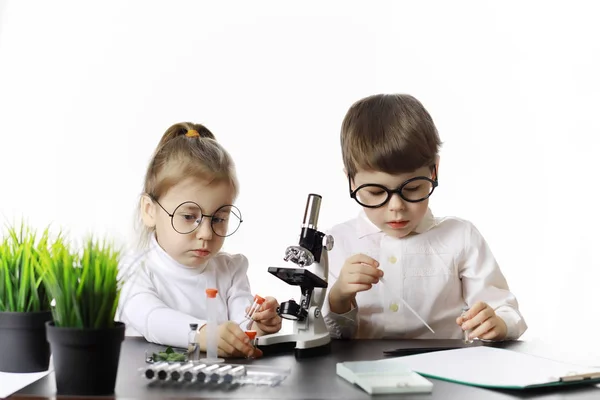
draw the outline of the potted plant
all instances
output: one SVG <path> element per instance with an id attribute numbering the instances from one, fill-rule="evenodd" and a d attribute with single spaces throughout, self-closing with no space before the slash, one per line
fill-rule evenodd
<path id="1" fill-rule="evenodd" d="M 43 255 L 41 264 L 46 271 L 42 278 L 50 295 L 54 300 L 53 321 L 46 324 L 47 339 L 52 351 L 57 391 L 59 395 L 110 395 L 114 393 L 121 346 L 125 333 L 125 325 L 114 320 L 120 293 L 120 285 L 118 279 L 118 269 L 119 253 L 112 244 L 90 238 L 85 243 L 81 252 L 73 252 L 63 241 L 54 243 L 48 253 Z"/>
<path id="2" fill-rule="evenodd" d="M 18 230 L 14 227 L 9 228 L 6 236 L 0 243 L 0 371 L 21 373 L 46 371 L 49 367 L 50 351 L 46 338 L 45 326 L 46 322 L 51 321 L 50 302 L 40 276 L 44 269 L 39 267 L 40 254 L 47 251 L 48 239 L 47 228 L 37 242 L 35 232 L 22 223 Z"/>

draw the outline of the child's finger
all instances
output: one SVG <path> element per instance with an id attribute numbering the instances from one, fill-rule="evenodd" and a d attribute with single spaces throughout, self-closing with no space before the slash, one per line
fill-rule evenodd
<path id="1" fill-rule="evenodd" d="M 479 337 L 480 338 L 483 336 L 495 327 L 494 320 L 491 318 L 485 321 L 470 333 L 469 337 L 471 338 L 475 338 Z"/>
<path id="2" fill-rule="evenodd" d="M 486 308 L 489 307 L 486 302 L 477 302 L 467 311 L 464 317 L 468 320 L 473 318 L 482 311 Z"/>
<path id="3" fill-rule="evenodd" d="M 479 336 L 480 339 L 488 340 L 492 340 L 497 339 L 500 334 L 497 329 L 497 327 L 495 327 L 493 328 L 484 334 Z"/>
<path id="4" fill-rule="evenodd" d="M 348 283 L 353 284 L 374 284 L 379 282 L 379 278 L 376 276 L 359 273 L 352 273 L 348 278 Z"/>
<path id="5" fill-rule="evenodd" d="M 271 297 L 266 297 L 265 300 L 259 309 L 259 311 L 274 310 L 279 306 L 279 304 L 275 298 Z"/>
<path id="6" fill-rule="evenodd" d="M 360 274 L 361 275 L 365 275 L 370 276 L 374 278 L 378 278 L 382 276 L 383 276 L 383 271 L 370 265 L 362 264 L 356 264 L 353 269 L 349 271 L 351 274 L 356 275 Z"/>
<path id="7" fill-rule="evenodd" d="M 461 325 L 463 328 L 463 330 L 474 329 L 488 319 L 496 315 L 490 307 L 486 307 L 475 315 L 469 318 L 468 316 L 463 317 L 463 321 Z"/>
<path id="8" fill-rule="evenodd" d="M 235 347 L 233 346 L 225 340 L 222 338 L 219 342 L 218 349 L 218 353 L 222 356 L 228 356 L 232 355 L 235 350 Z"/>
<path id="9" fill-rule="evenodd" d="M 360 253 L 352 256 L 346 261 L 353 264 L 367 264 L 374 267 L 378 267 L 379 266 L 379 262 L 371 257 L 367 255 Z"/>
<path id="10" fill-rule="evenodd" d="M 253 350 L 252 357 L 256 358 L 264 356 L 262 350 L 258 349 L 259 348 L 254 348 Z"/>
<path id="11" fill-rule="evenodd" d="M 237 325 L 232 324 L 228 326 L 228 334 L 224 338 L 230 345 L 242 353 L 247 354 L 251 351 L 252 347 L 249 343 L 250 343 L 250 339 L 246 335 Z"/>
<path id="12" fill-rule="evenodd" d="M 271 319 L 277 317 L 278 315 L 275 309 L 266 309 L 268 310 L 261 311 L 257 311 L 253 316 L 253 320 L 257 321 L 261 321 Z"/>

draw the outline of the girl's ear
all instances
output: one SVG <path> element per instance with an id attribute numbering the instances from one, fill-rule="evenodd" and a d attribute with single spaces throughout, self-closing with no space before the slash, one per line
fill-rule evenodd
<path id="1" fill-rule="evenodd" d="M 156 217 L 155 219 L 156 212 L 156 208 L 154 203 L 150 197 L 146 194 L 143 194 L 140 199 L 140 210 L 143 222 L 146 227 L 152 228 L 156 226 Z"/>
<path id="2" fill-rule="evenodd" d="M 435 169 L 435 177 L 432 179 L 436 180 L 438 179 L 439 173 L 439 168 L 440 158 L 439 154 L 436 158 Z"/>

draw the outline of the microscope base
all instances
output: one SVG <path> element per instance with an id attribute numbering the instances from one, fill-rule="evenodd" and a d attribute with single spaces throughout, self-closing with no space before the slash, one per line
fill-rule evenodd
<path id="1" fill-rule="evenodd" d="M 331 350 L 331 339 L 329 333 L 307 335 L 302 333 L 282 334 L 278 334 L 268 335 L 257 338 L 256 345 L 262 351 L 264 355 L 276 354 L 278 353 L 294 351 L 296 358 L 305 358 L 329 354 Z"/>
<path id="2" fill-rule="evenodd" d="M 295 348 L 295 358 L 298 359 L 308 358 L 321 356 L 329 354 L 331 351 L 331 342 L 328 342 L 327 344 L 316 347 L 308 348 Z"/>

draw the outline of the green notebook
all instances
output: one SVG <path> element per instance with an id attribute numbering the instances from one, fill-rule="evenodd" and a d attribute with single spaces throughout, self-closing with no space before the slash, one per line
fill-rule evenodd
<path id="1" fill-rule="evenodd" d="M 487 388 L 506 389 L 530 389 L 543 387 L 590 384 L 600 383 L 600 368 L 594 368 L 560 362 L 511 350 L 483 346 L 477 347 L 433 352 L 394 358 L 397 362 L 426 377 L 463 384 Z"/>

